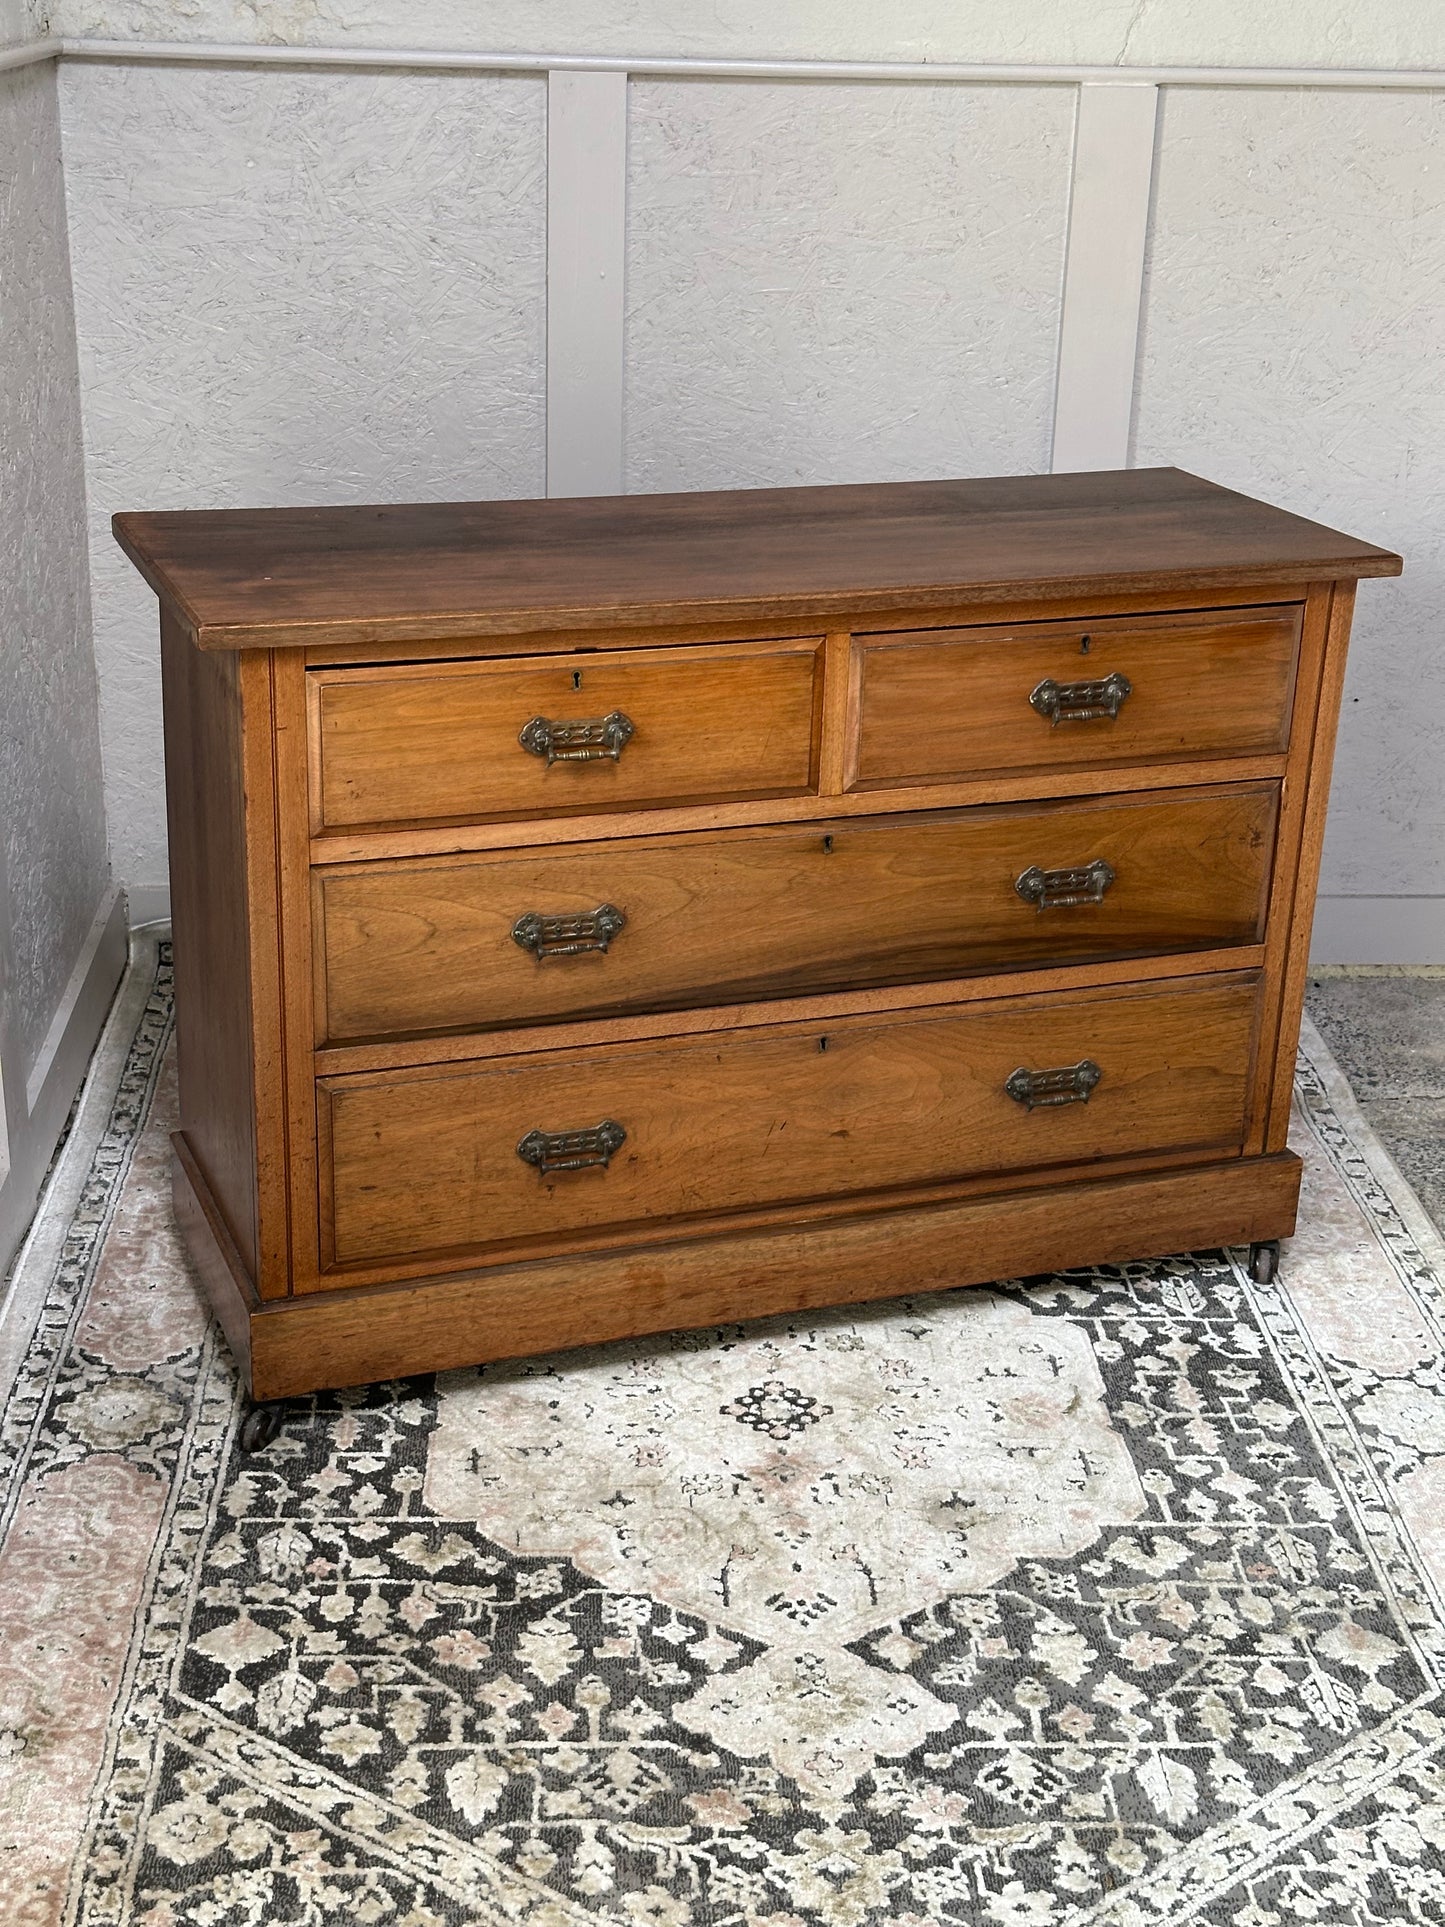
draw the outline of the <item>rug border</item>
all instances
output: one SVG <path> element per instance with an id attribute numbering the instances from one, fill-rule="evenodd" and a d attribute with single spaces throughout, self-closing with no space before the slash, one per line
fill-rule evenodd
<path id="1" fill-rule="evenodd" d="M 1365 1114 L 1351 1085 L 1312 1019 L 1306 1013 L 1301 1026 L 1300 1049 L 1319 1078 L 1333 1110 L 1401 1218 L 1428 1264 L 1445 1283 L 1445 1233 L 1438 1227 Z"/>
<path id="2" fill-rule="evenodd" d="M 72 1125 L 41 1190 L 32 1221 L 12 1263 L 0 1305 L 0 1409 L 7 1403 L 26 1359 L 60 1262 L 63 1246 L 106 1131 L 140 1021 L 154 989 L 161 943 L 169 938 L 169 927 L 131 931 L 128 961 L 78 1095 Z"/>

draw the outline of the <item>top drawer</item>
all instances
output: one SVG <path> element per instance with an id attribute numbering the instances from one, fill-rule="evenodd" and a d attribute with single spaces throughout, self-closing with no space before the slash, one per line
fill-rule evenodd
<path id="1" fill-rule="evenodd" d="M 324 669 L 308 673 L 314 830 L 394 826 L 443 821 L 562 816 L 685 803 L 805 793 L 814 787 L 821 686 L 819 639 L 711 648 L 658 648 L 501 660 Z"/>
<path id="2" fill-rule="evenodd" d="M 860 723 L 855 789 L 953 780 L 983 774 L 1276 753 L 1286 748 L 1301 615 L 1298 604 L 1174 615 L 869 635 L 857 637 Z"/>

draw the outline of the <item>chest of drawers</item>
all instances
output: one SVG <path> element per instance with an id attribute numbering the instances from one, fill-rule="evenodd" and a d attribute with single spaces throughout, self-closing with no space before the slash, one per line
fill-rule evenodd
<path id="1" fill-rule="evenodd" d="M 1289 1234 L 1300 1181 L 1285 1125 L 1354 583 L 1399 571 L 1397 556 L 1170 469 L 1097 475 L 553 502 L 119 515 L 116 536 L 160 597 L 181 1090 L 174 1184 L 186 1240 L 257 1399 L 637 1334 Z"/>

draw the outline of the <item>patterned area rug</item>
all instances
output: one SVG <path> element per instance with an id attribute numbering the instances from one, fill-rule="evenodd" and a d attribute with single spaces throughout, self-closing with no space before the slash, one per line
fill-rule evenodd
<path id="1" fill-rule="evenodd" d="M 694 1333 L 298 1402 L 264 1454 L 239 1457 L 234 1370 L 199 1301 L 169 1216 L 165 1142 L 174 1109 L 165 951 L 138 964 L 0 1331 L 12 1372 L 0 1578 L 0 1918 L 10 1927 L 454 1926 L 585 1927 L 1129 1927 L 1445 1921 L 1445 1399 L 1440 1242 L 1364 1125 L 1317 1040 L 1301 1060 L 1297 1138 L 1309 1171 L 1303 1224 L 1273 1288 L 1254 1287 L 1230 1252 L 1083 1270 L 873 1308 Z"/>

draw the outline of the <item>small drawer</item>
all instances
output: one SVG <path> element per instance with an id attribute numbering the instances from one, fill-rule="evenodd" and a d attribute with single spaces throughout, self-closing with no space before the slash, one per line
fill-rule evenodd
<path id="1" fill-rule="evenodd" d="M 404 1258 L 459 1265 L 492 1247 L 562 1244 L 576 1234 L 976 1178 L 1101 1163 L 1132 1154 L 1237 1153 L 1245 1127 L 1257 979 L 1249 975 L 1006 1001 L 846 1020 L 824 1032 L 799 1026 L 325 1079 L 320 1082 L 323 1262 L 334 1268 Z"/>
<path id="2" fill-rule="evenodd" d="M 619 652 L 584 651 L 540 658 L 314 670 L 308 674 L 314 831 L 577 814 L 807 792 L 814 786 L 820 690 L 820 642 L 813 640 L 709 648 L 656 648 Z"/>
<path id="3" fill-rule="evenodd" d="M 859 730 L 853 787 L 865 789 L 957 780 L 981 775 L 1278 753 L 1287 746 L 1301 615 L 1298 604 L 1172 615 L 859 636 L 856 640 Z"/>
<path id="4" fill-rule="evenodd" d="M 508 852 L 323 867 L 313 874 L 318 1042 L 341 1042 L 577 1019 L 941 979 L 967 974 L 1249 944 L 1261 939 L 1278 803 L 1274 782 L 1147 795 L 835 820 L 716 833 L 606 841 L 547 852 Z"/>

